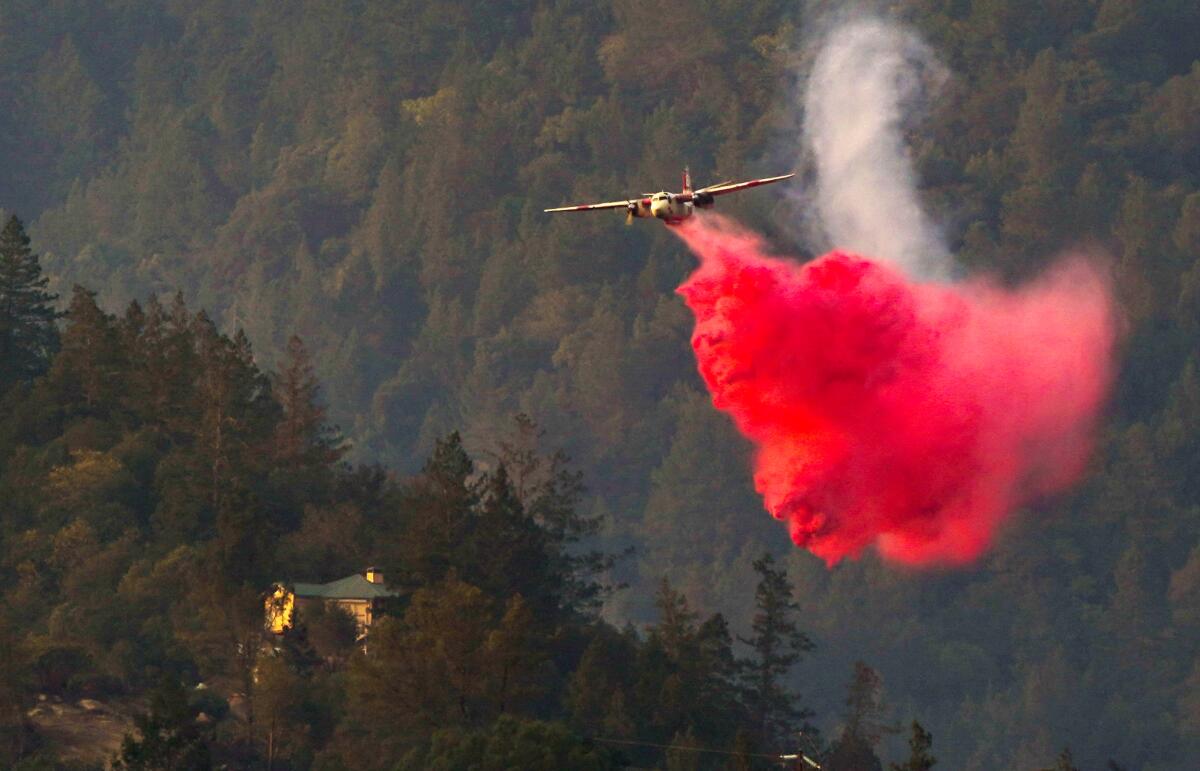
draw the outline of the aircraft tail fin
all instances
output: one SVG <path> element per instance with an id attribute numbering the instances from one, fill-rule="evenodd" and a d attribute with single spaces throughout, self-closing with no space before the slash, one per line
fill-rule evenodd
<path id="1" fill-rule="evenodd" d="M 682 176 L 682 193 L 688 193 L 692 192 L 692 186 L 689 168 L 685 166 Z"/>

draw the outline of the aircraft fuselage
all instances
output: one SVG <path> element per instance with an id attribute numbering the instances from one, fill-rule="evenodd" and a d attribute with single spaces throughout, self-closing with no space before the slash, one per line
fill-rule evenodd
<path id="1" fill-rule="evenodd" d="M 692 201 L 680 200 L 681 195 L 664 191 L 655 193 L 631 203 L 629 210 L 634 217 L 645 218 L 658 218 L 668 224 L 678 224 L 692 216 L 696 207 L 707 208 L 712 205 L 712 196 L 692 196 Z"/>
<path id="2" fill-rule="evenodd" d="M 685 167 L 682 178 L 683 190 L 678 193 L 663 191 L 655 193 L 645 193 L 642 197 L 598 203 L 563 206 L 544 209 L 546 213 L 625 209 L 629 222 L 636 218 L 657 218 L 669 225 L 679 224 L 692 216 L 697 208 L 704 209 L 712 207 L 717 196 L 783 180 L 793 177 L 794 173 L 736 183 L 724 182 L 695 190 L 691 186 L 690 174 Z"/>

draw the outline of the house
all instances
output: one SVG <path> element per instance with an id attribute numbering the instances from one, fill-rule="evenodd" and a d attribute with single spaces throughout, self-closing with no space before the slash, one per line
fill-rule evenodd
<path id="1" fill-rule="evenodd" d="M 376 617 L 380 603 L 386 598 L 399 594 L 387 588 L 382 573 L 378 568 L 371 567 L 362 572 L 326 583 L 276 583 L 273 593 L 266 598 L 266 626 L 272 633 L 282 634 L 294 624 L 297 614 L 303 615 L 304 609 L 318 602 L 341 608 L 350 614 L 355 620 L 359 637 L 364 636 Z"/>

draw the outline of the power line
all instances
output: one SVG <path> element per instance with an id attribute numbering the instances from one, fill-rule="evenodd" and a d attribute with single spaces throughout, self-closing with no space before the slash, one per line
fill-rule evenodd
<path id="1" fill-rule="evenodd" d="M 789 754 L 742 752 L 694 746 L 671 744 L 664 744 L 651 742 L 603 737 L 587 737 L 592 741 L 603 743 L 649 747 L 661 749 L 716 754 L 730 756 L 739 756 L 768 759 L 776 761 L 795 760 L 802 760 L 814 768 L 821 769 L 820 765 L 801 753 Z"/>
<path id="2" fill-rule="evenodd" d="M 740 755 L 748 757 L 779 759 L 779 755 L 771 754 L 743 752 L 674 744 L 665 744 L 641 741 L 619 739 L 600 737 L 589 737 L 591 741 L 606 743 L 649 747 L 672 750 L 681 750 L 726 755 Z"/>

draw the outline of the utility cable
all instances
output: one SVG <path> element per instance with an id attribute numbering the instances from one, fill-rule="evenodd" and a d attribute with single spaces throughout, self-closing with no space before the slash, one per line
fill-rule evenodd
<path id="1" fill-rule="evenodd" d="M 717 754 L 729 756 L 738 756 L 769 759 L 777 761 L 797 759 L 802 759 L 814 768 L 820 769 L 821 767 L 806 756 L 799 754 L 766 753 L 744 752 L 675 744 L 664 744 L 651 742 L 603 737 L 586 737 L 591 741 L 603 743 L 649 747 L 661 749 Z"/>

